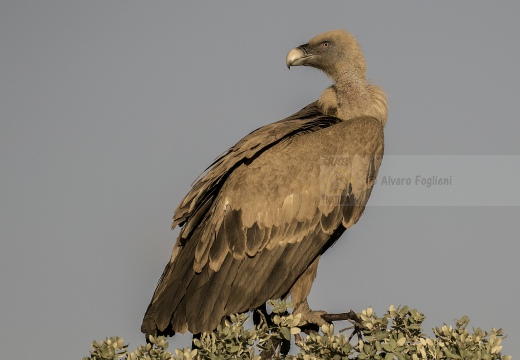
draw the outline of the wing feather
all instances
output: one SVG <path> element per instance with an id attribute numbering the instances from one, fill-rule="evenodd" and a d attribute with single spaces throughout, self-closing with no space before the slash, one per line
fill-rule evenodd
<path id="1" fill-rule="evenodd" d="M 225 225 L 222 225 L 218 230 L 217 235 L 210 247 L 209 257 L 210 263 L 210 268 L 215 272 L 219 271 L 221 265 L 229 252 L 229 247 L 230 243 L 226 232 Z M 204 264 L 207 261 L 203 260 Z"/>
<path id="2" fill-rule="evenodd" d="M 266 237 L 266 227 L 260 228 L 256 222 L 251 227 L 246 229 L 246 252 L 248 256 L 253 257 L 259 250 L 261 246 L 265 241 Z"/>
<path id="3" fill-rule="evenodd" d="M 219 184 L 226 180 L 227 176 L 234 168 L 245 161 L 253 158 L 261 152 L 277 143 L 286 137 L 305 132 L 312 132 L 338 123 L 342 120 L 332 117 L 323 115 L 318 108 L 317 101 L 310 104 L 298 112 L 282 120 L 262 127 L 250 133 L 212 163 L 206 173 L 199 179 L 181 202 L 175 211 L 174 220 L 172 224 L 172 228 L 183 224 L 190 219 L 193 212 L 200 208 L 201 204 L 210 199 L 214 198 L 219 189 Z"/>

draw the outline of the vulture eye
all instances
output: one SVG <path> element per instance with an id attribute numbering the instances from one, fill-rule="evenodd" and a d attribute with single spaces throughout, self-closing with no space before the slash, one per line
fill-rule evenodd
<path id="1" fill-rule="evenodd" d="M 329 41 L 325 41 L 321 43 L 321 47 L 324 48 L 326 48 L 330 46 L 331 44 L 331 42 Z"/>

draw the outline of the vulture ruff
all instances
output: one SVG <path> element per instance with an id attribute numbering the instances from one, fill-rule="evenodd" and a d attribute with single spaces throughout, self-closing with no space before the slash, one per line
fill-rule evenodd
<path id="1" fill-rule="evenodd" d="M 384 141 L 383 132 L 387 116 L 386 96 L 381 89 L 368 83 L 366 79 L 364 58 L 354 36 L 342 30 L 335 30 L 319 35 L 287 53 L 286 66 L 310 66 L 321 70 L 333 80 L 333 85 L 324 90 L 319 99 L 291 116 L 253 131 L 215 160 L 191 189 L 175 210 L 172 227 L 181 226 L 171 257 L 163 272 L 143 320 L 141 330 L 148 335 L 165 334 L 188 331 L 195 333 L 214 330 L 226 315 L 258 309 L 268 300 L 290 296 L 296 311 L 305 314 L 310 311 L 306 300 L 316 274 L 319 258 L 341 235 L 348 228 L 358 221 L 370 196 L 382 160 Z"/>

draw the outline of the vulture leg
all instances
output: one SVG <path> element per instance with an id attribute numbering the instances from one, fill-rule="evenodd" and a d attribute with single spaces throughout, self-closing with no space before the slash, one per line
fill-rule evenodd
<path id="1" fill-rule="evenodd" d="M 318 256 L 307 268 L 302 274 L 296 281 L 289 292 L 291 295 L 291 299 L 295 309 L 297 309 L 301 304 L 305 302 L 310 292 L 312 285 L 317 273 L 317 269 L 320 256 Z"/>
<path id="2" fill-rule="evenodd" d="M 328 313 L 326 311 L 318 310 L 311 310 L 308 304 L 307 300 L 303 301 L 298 307 L 294 309 L 293 314 L 301 314 L 300 327 L 303 326 L 304 329 L 318 331 L 321 326 L 328 323 L 321 317 Z"/>
<path id="3" fill-rule="evenodd" d="M 293 314 L 301 314 L 301 325 L 315 325 L 319 327 L 327 323 L 321 316 L 327 313 L 324 311 L 314 311 L 310 309 L 307 301 L 307 297 L 310 293 L 311 287 L 316 275 L 318 266 L 319 259 L 319 255 L 309 266 L 294 284 L 290 291 L 291 297 L 294 307 Z M 313 326 L 308 326 L 313 330 L 315 330 Z"/>

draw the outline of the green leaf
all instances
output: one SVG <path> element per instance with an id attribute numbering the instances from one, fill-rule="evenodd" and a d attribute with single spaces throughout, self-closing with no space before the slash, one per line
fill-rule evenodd
<path id="1" fill-rule="evenodd" d="M 293 327 L 290 329 L 290 333 L 294 335 L 300 333 L 301 331 L 302 330 L 298 327 Z"/>
<path id="2" fill-rule="evenodd" d="M 285 327 L 284 327 L 282 328 L 281 329 L 281 333 L 283 337 L 287 340 L 291 340 L 291 332 L 289 328 Z"/>

